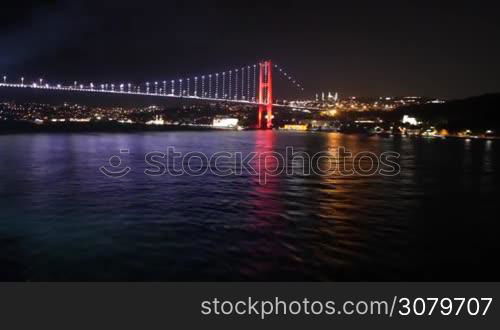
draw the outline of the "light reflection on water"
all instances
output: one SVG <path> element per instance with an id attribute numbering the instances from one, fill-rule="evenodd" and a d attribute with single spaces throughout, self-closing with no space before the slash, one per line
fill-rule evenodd
<path id="1" fill-rule="evenodd" d="M 354 280 L 498 279 L 492 260 L 498 256 L 496 233 L 498 226 L 489 214 L 498 214 L 499 148 L 497 141 L 434 140 L 372 137 L 331 133 L 301 133 L 266 131 L 246 132 L 181 132 L 118 134 L 44 134 L 0 136 L 0 267 L 0 280 Z M 269 176 L 264 186 L 256 175 L 218 177 L 208 173 L 201 176 L 169 176 L 151 177 L 144 175 L 144 155 L 151 151 L 165 151 L 168 146 L 174 146 L 178 152 L 201 151 L 210 154 L 220 151 L 250 153 L 276 151 L 286 155 L 286 147 L 293 146 L 295 152 L 329 152 L 331 159 L 322 158 L 319 165 L 324 169 L 340 161 L 334 151 L 343 146 L 352 153 L 395 151 L 400 153 L 401 174 L 395 176 L 287 175 Z M 123 179 L 109 179 L 97 170 L 123 147 L 131 151 L 124 159 L 134 170 Z M 258 171 L 279 166 L 270 159 L 270 163 L 253 162 Z M 234 167 L 230 162 L 221 162 L 224 168 Z M 298 162 L 293 166 L 300 170 L 304 165 Z"/>

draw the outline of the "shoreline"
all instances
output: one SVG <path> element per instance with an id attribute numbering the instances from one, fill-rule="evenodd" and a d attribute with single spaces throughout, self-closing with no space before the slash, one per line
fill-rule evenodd
<path id="1" fill-rule="evenodd" d="M 0 135 L 30 134 L 51 133 L 57 134 L 64 133 L 137 133 L 150 132 L 201 131 L 205 132 L 214 131 L 218 132 L 223 131 L 240 131 L 236 129 L 220 129 L 208 126 L 180 125 L 157 125 L 135 124 L 105 123 L 84 123 L 86 124 L 71 122 L 46 124 L 42 125 L 24 122 L 7 123 L 0 123 Z M 391 137 L 408 138 L 439 139 L 444 140 L 449 139 L 458 140 L 456 139 L 467 140 L 499 140 L 500 136 L 464 136 L 453 134 L 443 136 L 437 135 L 433 136 L 415 135 L 383 134 L 373 134 L 362 132 L 345 132 L 337 131 L 315 130 L 298 131 L 293 130 L 273 129 L 275 131 L 293 133 L 311 133 L 315 134 L 320 133 L 338 133 L 348 135 L 356 135 L 375 136 L 385 138 Z M 250 131 L 255 129 L 248 128 L 242 131 Z"/>

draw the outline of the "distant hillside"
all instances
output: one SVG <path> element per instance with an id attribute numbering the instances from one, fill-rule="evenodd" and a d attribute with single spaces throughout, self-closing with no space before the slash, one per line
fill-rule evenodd
<path id="1" fill-rule="evenodd" d="M 413 116 L 425 122 L 430 122 L 437 126 L 442 126 L 451 129 L 463 129 L 467 128 L 472 129 L 500 129 L 500 93 L 494 94 L 487 94 L 480 96 L 459 100 L 455 100 L 442 104 L 428 104 L 402 107 L 392 113 L 400 118 L 405 114 Z"/>

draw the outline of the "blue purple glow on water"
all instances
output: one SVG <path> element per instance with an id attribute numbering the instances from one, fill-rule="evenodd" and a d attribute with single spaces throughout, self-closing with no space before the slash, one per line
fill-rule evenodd
<path id="1" fill-rule="evenodd" d="M 371 137 L 330 133 L 299 133 L 270 131 L 226 132 L 168 132 L 121 134 L 36 134 L 0 135 L 0 280 L 364 280 L 424 280 L 499 279 L 494 260 L 498 255 L 498 225 L 495 220 L 500 208 L 497 197 L 500 180 L 500 149 L 498 141 L 437 140 Z M 145 175 L 144 155 L 153 151 L 165 152 L 170 145 L 183 154 L 192 151 L 241 153 L 277 151 L 284 153 L 287 146 L 311 154 L 343 147 L 353 152 L 368 151 L 378 154 L 393 150 L 401 155 L 398 161 L 401 172 L 394 176 L 286 175 L 270 176 L 263 185 L 256 176 L 244 172 L 240 175 L 218 176 L 210 172 L 197 176 Z M 114 155 L 120 155 L 120 150 L 127 150 L 121 156 L 124 165 L 130 166 L 131 172 L 119 179 L 109 178 L 99 170 Z M 221 161 L 222 168 L 232 165 Z"/>

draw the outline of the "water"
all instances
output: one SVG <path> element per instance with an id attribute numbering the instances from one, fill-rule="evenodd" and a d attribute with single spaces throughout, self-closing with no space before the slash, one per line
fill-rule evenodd
<path id="1" fill-rule="evenodd" d="M 500 165 L 500 141 L 370 137 L 329 133 L 302 133 L 261 131 L 225 132 L 166 132 L 123 134 L 38 134 L 0 135 L 0 280 L 44 281 L 67 280 L 211 280 L 498 280 L 497 260 L 499 255 L 498 232 Z M 395 176 L 281 175 L 268 178 L 266 184 L 260 184 L 258 176 L 247 173 L 222 177 L 208 173 L 198 176 L 147 176 L 142 172 L 148 167 L 143 156 L 150 151 L 164 151 L 172 145 L 178 152 L 202 151 L 209 155 L 220 151 L 248 153 L 274 151 L 285 153 L 286 146 L 313 154 L 319 151 L 331 151 L 341 146 L 352 152 L 369 151 L 379 154 L 385 151 L 400 152 L 401 173 Z M 108 178 L 98 170 L 113 155 L 120 155 L 132 172 L 119 179 Z M 220 162 L 223 169 L 232 168 L 230 162 Z M 129 149 L 129 154 L 120 154 L 120 149 Z M 329 165 L 324 158 L 320 166 Z"/>

